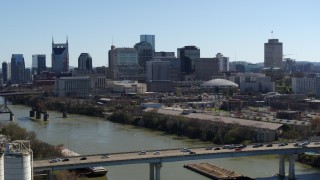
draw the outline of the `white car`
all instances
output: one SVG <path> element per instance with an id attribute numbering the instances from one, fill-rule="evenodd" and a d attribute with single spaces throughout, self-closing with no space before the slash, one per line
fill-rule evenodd
<path id="1" fill-rule="evenodd" d="M 156 155 L 160 155 L 162 153 L 159 151 L 157 151 L 153 154 Z"/>
<path id="2" fill-rule="evenodd" d="M 142 155 L 146 155 L 146 151 L 141 151 L 137 154 Z"/>
<path id="3" fill-rule="evenodd" d="M 191 151 L 187 148 L 183 148 L 179 151 L 182 152 L 189 152 Z"/>

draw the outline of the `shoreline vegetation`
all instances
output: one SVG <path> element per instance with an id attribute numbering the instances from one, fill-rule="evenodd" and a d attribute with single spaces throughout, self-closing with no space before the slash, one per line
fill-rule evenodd
<path id="1" fill-rule="evenodd" d="M 198 139 L 204 141 L 209 141 L 215 144 L 244 144 L 253 143 L 252 140 L 255 130 L 251 128 L 221 123 L 215 123 L 211 121 L 200 121 L 196 119 L 189 119 L 182 116 L 161 115 L 155 112 L 142 112 L 142 109 L 138 105 L 133 103 L 128 100 L 121 100 L 101 106 L 96 104 L 97 99 L 93 101 L 92 100 L 51 97 L 46 97 L 45 100 L 30 95 L 28 96 L 19 96 L 7 98 L 14 104 L 21 104 L 33 107 L 34 106 L 44 107 L 49 110 L 53 110 L 63 112 L 64 110 L 70 113 L 98 117 L 102 117 L 110 121 L 118 123 L 126 124 L 153 129 L 180 136 L 184 136 L 193 139 Z M 284 125 L 283 132 L 278 138 L 285 141 L 302 138 L 310 136 L 309 129 L 295 126 Z M 300 155 L 299 162 L 305 163 L 313 166 L 314 167 L 320 168 L 320 163 L 309 163 L 312 162 L 318 162 L 320 158 Z M 310 159 L 316 159 L 311 161 Z"/>

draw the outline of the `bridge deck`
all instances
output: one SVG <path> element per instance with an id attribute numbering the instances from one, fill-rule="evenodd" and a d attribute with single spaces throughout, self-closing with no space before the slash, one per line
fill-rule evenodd
<path id="1" fill-rule="evenodd" d="M 105 166 L 109 166 L 130 164 L 153 163 L 159 163 L 180 161 L 193 160 L 207 159 L 220 158 L 230 157 L 251 156 L 263 155 L 282 154 L 296 154 L 311 151 L 316 152 L 320 151 L 320 145 L 311 144 L 304 148 L 298 147 L 293 146 L 293 143 L 288 144 L 290 145 L 284 146 L 273 145 L 273 147 L 265 147 L 253 148 L 252 146 L 244 148 L 240 151 L 235 151 L 235 149 L 207 150 L 204 148 L 199 148 L 189 149 L 197 154 L 191 154 L 188 152 L 181 152 L 180 149 L 169 149 L 161 150 L 159 155 L 154 153 L 157 151 L 147 151 L 145 155 L 141 155 L 137 152 L 133 152 L 115 153 L 110 154 L 109 153 L 110 157 L 102 156 L 102 154 L 94 155 L 90 155 L 86 156 L 87 160 L 80 160 L 81 156 L 73 157 L 69 157 L 70 161 L 62 162 L 50 163 L 48 159 L 34 161 L 33 165 L 34 171 L 47 170 L 59 170 L 81 168 L 86 167 Z"/>

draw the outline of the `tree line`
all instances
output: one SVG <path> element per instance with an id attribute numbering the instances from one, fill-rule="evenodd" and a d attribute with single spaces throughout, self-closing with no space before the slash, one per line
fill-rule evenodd
<path id="1" fill-rule="evenodd" d="M 63 145 L 54 146 L 49 144 L 45 142 L 40 141 L 37 137 L 36 133 L 32 131 L 28 131 L 24 128 L 20 127 L 15 123 L 11 123 L 5 124 L 0 123 L 1 130 L 1 134 L 5 135 L 9 142 L 11 142 L 17 140 L 29 140 L 31 149 L 33 152 L 33 158 L 36 159 L 46 158 L 55 157 L 62 157 L 62 153 L 61 150 L 63 146 Z"/>

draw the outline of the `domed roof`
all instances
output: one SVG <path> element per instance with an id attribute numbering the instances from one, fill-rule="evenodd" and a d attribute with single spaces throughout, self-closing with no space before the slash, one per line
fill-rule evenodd
<path id="1" fill-rule="evenodd" d="M 203 87 L 237 87 L 239 86 L 235 83 L 231 81 L 223 79 L 213 79 L 211 80 L 210 80 L 200 85 Z"/>

